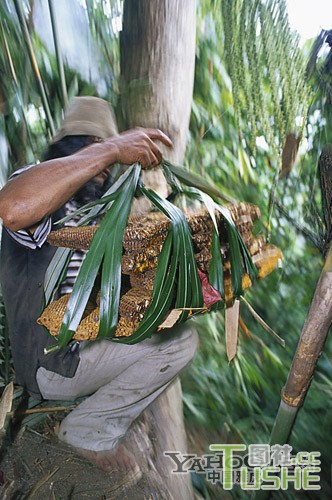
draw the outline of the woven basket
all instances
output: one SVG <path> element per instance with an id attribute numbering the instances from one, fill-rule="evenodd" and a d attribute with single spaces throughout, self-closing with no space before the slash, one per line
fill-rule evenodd
<path id="1" fill-rule="evenodd" d="M 130 336 L 137 328 L 151 300 L 154 280 L 159 256 L 169 228 L 170 221 L 159 212 L 149 214 L 143 217 L 130 217 L 123 239 L 122 274 L 122 284 L 119 311 L 119 320 L 115 337 Z M 254 205 L 247 203 L 240 203 L 227 207 L 235 224 L 241 235 L 258 270 L 258 277 L 263 278 L 273 271 L 282 257 L 281 251 L 277 247 L 267 244 L 262 235 L 254 237 L 252 233 L 255 220 L 259 218 L 260 214 L 259 209 Z M 191 230 L 195 258 L 199 269 L 208 275 L 211 256 L 212 229 L 213 223 L 207 212 L 187 213 L 186 218 Z M 98 226 L 84 226 L 74 228 L 68 227 L 49 233 L 48 242 L 54 246 L 68 247 L 74 249 L 88 249 Z M 99 328 L 99 295 L 97 290 L 93 299 L 89 302 L 79 326 L 73 338 L 79 340 L 96 340 Z M 37 322 L 44 325 L 52 335 L 58 335 L 70 295 L 66 295 L 51 303 L 44 311 Z M 221 215 L 216 214 L 219 229 L 221 249 L 223 254 L 225 301 L 230 301 L 232 297 L 232 288 L 230 274 L 230 263 L 228 253 L 227 234 Z M 243 290 L 249 288 L 252 284 L 249 276 L 244 273 L 242 281 Z"/>

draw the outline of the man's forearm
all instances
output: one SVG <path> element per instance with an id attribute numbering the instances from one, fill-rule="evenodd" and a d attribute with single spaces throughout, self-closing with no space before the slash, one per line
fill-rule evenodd
<path id="1" fill-rule="evenodd" d="M 95 143 L 70 156 L 44 162 L 24 172 L 7 183 L 0 193 L 0 216 L 3 220 L 5 226 L 14 231 L 24 228 L 31 228 L 44 217 L 53 213 L 65 203 L 85 184 L 91 179 L 97 176 L 116 162 L 127 164 L 139 162 L 145 167 L 158 165 L 162 158 L 161 151 L 153 141 L 158 140 L 170 147 L 172 144 L 169 138 L 159 130 L 149 129 L 134 129 L 115 136 L 100 143 Z"/>
<path id="2" fill-rule="evenodd" d="M 116 148 L 109 147 L 106 143 L 96 143 L 70 156 L 44 162 L 24 172 L 7 183 L 0 193 L 0 216 L 3 220 L 5 226 L 14 231 L 19 229 L 31 227 L 47 215 L 51 215 L 65 203 L 88 181 L 103 171 L 107 167 L 117 161 Z"/>

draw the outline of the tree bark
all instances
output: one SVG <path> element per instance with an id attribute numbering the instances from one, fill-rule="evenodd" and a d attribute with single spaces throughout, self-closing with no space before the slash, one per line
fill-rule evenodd
<path id="1" fill-rule="evenodd" d="M 174 145 L 172 149 L 164 148 L 163 151 L 166 158 L 175 163 L 182 163 L 185 151 L 192 100 L 194 73 L 195 51 L 195 29 L 196 23 L 195 0 L 156 0 L 152 2 L 145 0 L 126 0 L 124 7 L 124 22 L 120 40 L 121 68 L 121 97 L 119 109 L 120 127 L 125 128 L 135 126 L 156 127 L 161 129 L 170 136 Z M 169 193 L 160 169 L 150 172 L 143 172 L 143 181 L 164 196 Z"/>
<path id="2" fill-rule="evenodd" d="M 118 112 L 120 128 L 124 129 L 136 126 L 159 128 L 171 137 L 174 146 L 171 150 L 163 148 L 164 156 L 172 162 L 181 163 L 184 157 L 190 117 L 194 76 L 196 11 L 195 0 L 125 0 L 123 28 L 120 40 L 121 68 L 121 97 Z M 171 475 L 172 464 L 162 453 L 167 450 L 186 451 L 186 441 L 182 410 L 182 396 L 180 383 L 178 379 L 147 409 L 128 437 L 131 443 L 139 452 L 136 457 L 153 491 L 158 493 L 158 498 L 189 500 L 194 497 L 189 475 Z M 167 185 L 160 169 L 143 172 L 143 182 L 164 196 L 168 194 Z M 136 207 L 136 211 L 147 211 L 148 205 L 140 202 Z M 146 453 L 142 454 L 144 448 Z"/>

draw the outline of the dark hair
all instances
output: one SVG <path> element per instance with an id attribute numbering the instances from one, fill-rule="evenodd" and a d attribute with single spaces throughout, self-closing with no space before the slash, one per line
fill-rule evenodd
<path id="1" fill-rule="evenodd" d="M 72 154 L 94 142 L 97 139 L 93 136 L 85 135 L 72 135 L 70 136 L 66 136 L 54 143 L 50 144 L 43 157 L 43 161 L 64 157 Z"/>

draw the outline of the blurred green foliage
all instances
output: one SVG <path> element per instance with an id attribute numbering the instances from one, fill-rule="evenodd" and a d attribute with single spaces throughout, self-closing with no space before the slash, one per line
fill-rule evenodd
<path id="1" fill-rule="evenodd" d="M 251 133 L 242 122 L 241 139 L 234 114 L 230 79 L 225 69 L 225 55 L 223 51 L 223 31 L 217 28 L 219 20 L 215 12 L 207 8 L 198 22 L 198 42 L 193 110 L 190 128 L 191 134 L 187 158 L 189 166 L 208 175 L 225 191 L 239 199 L 253 202 L 261 208 L 262 216 L 256 230 L 271 233 L 271 242 L 281 248 L 284 256 L 282 267 L 246 293 L 246 297 L 256 310 L 287 343 L 284 350 L 255 322 L 242 303 L 241 315 L 253 338 L 249 339 L 242 333 L 239 340 L 237 359 L 228 366 L 225 346 L 223 315 L 218 313 L 195 320 L 200 333 L 201 343 L 200 349 L 190 369 L 183 378 L 184 397 L 187 419 L 194 424 L 217 429 L 225 442 L 225 428 L 228 442 L 267 443 L 278 408 L 281 394 L 324 260 L 320 252 L 297 226 L 311 231 L 320 239 L 323 234 L 321 199 L 317 171 L 318 160 L 322 149 L 331 139 L 331 71 L 328 71 L 331 53 L 327 51 L 319 58 L 310 80 L 313 96 L 298 162 L 287 177 L 278 181 L 274 194 L 276 202 L 269 221 L 269 200 L 275 176 L 274 164 L 278 163 L 271 150 L 258 145 L 253 159 L 247 146 Z M 303 408 L 299 413 L 290 442 L 295 450 L 316 450 L 322 452 L 323 488 L 316 498 L 327 498 L 331 485 L 330 471 L 332 442 L 331 434 L 332 344 L 327 341 Z M 309 58 L 310 41 L 303 49 L 304 55 Z M 295 493 L 282 493 L 291 498 Z"/>
<path id="2" fill-rule="evenodd" d="M 270 235 L 271 242 L 280 247 L 284 255 L 282 267 L 250 290 L 245 296 L 256 310 L 287 342 L 284 350 L 252 318 L 245 306 L 241 304 L 241 315 L 252 336 L 251 340 L 241 332 L 236 360 L 228 365 L 225 347 L 223 313 L 217 312 L 194 319 L 200 334 L 201 346 L 195 360 L 183 377 L 185 412 L 188 424 L 208 430 L 223 441 L 253 443 L 267 442 L 279 404 L 280 396 L 323 263 L 323 257 L 303 229 L 311 230 L 320 239 L 323 233 L 321 201 L 317 171 L 317 164 L 321 150 L 332 138 L 331 115 L 331 51 L 325 49 L 311 73 L 310 82 L 313 95 L 298 162 L 288 176 L 276 182 L 276 164 L 275 149 L 257 140 L 255 154 L 252 150 L 252 128 L 244 114 L 240 118 L 235 115 L 231 79 L 227 70 L 220 0 L 197 0 L 197 41 L 195 83 L 186 164 L 191 169 L 209 178 L 226 193 L 237 199 L 252 202 L 261 207 L 262 217 L 255 230 Z M 48 129 L 12 1 L 4 0 L 0 5 L 0 67 L 2 78 L 0 84 L 0 121 L 1 174 L 4 179 L 9 171 L 27 162 L 39 160 L 48 138 Z M 328 339 L 303 408 L 299 413 L 290 443 L 296 450 L 318 451 L 322 453 L 324 491 L 317 496 L 322 499 L 330 486 L 332 438 L 332 386 L 331 343 Z M 118 32 L 112 23 L 112 17 L 120 15 L 118 1 L 103 2 L 88 0 L 86 6 L 91 34 L 101 62 L 109 71 L 105 97 L 116 104 L 119 85 L 119 63 Z M 34 49 L 55 122 L 59 123 L 62 114 L 60 88 L 55 56 L 47 50 L 33 28 L 30 3 L 26 0 L 23 4 L 28 14 Z M 69 95 L 97 95 L 95 84 L 84 80 L 78 72 L 66 66 L 65 71 Z M 308 60 L 312 43 L 308 42 L 301 51 Z M 273 210 L 270 215 L 271 188 L 273 187 Z M 269 88 L 264 85 L 264 98 L 269 99 Z M 2 328 L 0 335 L 3 342 L 5 332 Z M 261 60 L 261 74 L 266 70 Z M 9 50 L 5 51 L 5 39 Z"/>

